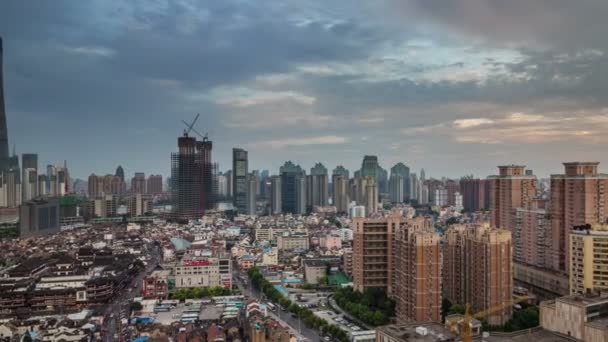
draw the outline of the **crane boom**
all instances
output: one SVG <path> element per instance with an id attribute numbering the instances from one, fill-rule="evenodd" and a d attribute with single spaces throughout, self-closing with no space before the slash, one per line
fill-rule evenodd
<path id="1" fill-rule="evenodd" d="M 500 304 L 491 307 L 483 311 L 471 315 L 469 311 L 470 309 L 470 304 L 465 304 L 465 313 L 462 318 L 452 321 L 447 322 L 448 327 L 454 332 L 456 333 L 460 332 L 461 336 L 463 342 L 468 342 L 472 341 L 471 322 L 472 318 L 480 319 L 502 310 L 511 306 L 529 299 L 529 296 L 521 296 Z"/>

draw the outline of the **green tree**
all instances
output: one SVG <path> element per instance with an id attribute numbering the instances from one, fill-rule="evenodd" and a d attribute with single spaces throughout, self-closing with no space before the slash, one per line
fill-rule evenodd
<path id="1" fill-rule="evenodd" d="M 139 311 L 143 310 L 143 307 L 141 303 L 136 301 L 132 303 L 131 303 L 130 307 L 131 311 L 139 312 Z"/>
<path id="2" fill-rule="evenodd" d="M 448 312 L 450 315 L 453 314 L 464 314 L 465 312 L 465 308 L 461 305 L 457 304 L 453 304 L 450 308 Z"/>

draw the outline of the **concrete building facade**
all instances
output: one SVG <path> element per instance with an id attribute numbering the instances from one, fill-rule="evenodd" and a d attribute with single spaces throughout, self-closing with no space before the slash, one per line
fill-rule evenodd
<path id="1" fill-rule="evenodd" d="M 575 226 L 579 226 L 587 224 L 605 223 L 608 216 L 608 197 L 605 192 L 608 188 L 608 175 L 598 173 L 598 162 L 572 162 L 564 163 L 565 173 L 558 175 L 551 175 L 551 185 L 550 196 L 551 206 L 550 210 L 551 220 L 551 251 L 553 255 L 552 269 L 564 272 L 569 272 L 568 264 L 570 259 L 569 234 Z"/>
<path id="2" fill-rule="evenodd" d="M 444 290 L 447 299 L 454 303 L 463 305 L 469 302 L 472 312 L 479 312 L 511 300 L 513 295 L 512 239 L 509 231 L 502 229 L 491 228 L 487 226 L 475 226 L 453 225 L 447 230 L 444 258 Z M 512 310 L 510 306 L 488 317 L 488 322 L 492 325 L 501 325 L 507 322 L 511 317 Z"/>

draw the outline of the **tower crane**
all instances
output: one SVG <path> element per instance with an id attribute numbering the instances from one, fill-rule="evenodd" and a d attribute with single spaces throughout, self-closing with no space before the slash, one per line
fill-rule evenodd
<path id="1" fill-rule="evenodd" d="M 446 321 L 449 330 L 456 334 L 460 334 L 461 338 L 463 342 L 471 342 L 472 340 L 471 322 L 473 318 L 477 319 L 481 319 L 492 314 L 505 309 L 518 303 L 528 300 L 529 296 L 520 296 L 498 305 L 493 306 L 483 311 L 470 315 L 470 304 L 465 304 L 465 314 L 460 318 Z"/>
<path id="2" fill-rule="evenodd" d="M 200 115 L 201 114 L 197 114 L 197 115 L 191 124 L 190 124 L 183 120 L 181 120 L 184 125 L 186 125 L 187 129 L 184 129 L 184 135 L 188 135 L 191 131 L 195 133 L 200 137 L 201 137 L 203 141 L 207 141 L 208 139 L 208 134 L 203 135 L 200 133 L 195 129 L 194 130 L 194 125 L 198 119 Z"/>

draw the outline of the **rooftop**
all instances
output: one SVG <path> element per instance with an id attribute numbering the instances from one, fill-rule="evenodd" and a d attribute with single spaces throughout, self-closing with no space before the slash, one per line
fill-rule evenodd
<path id="1" fill-rule="evenodd" d="M 378 332 L 382 332 L 400 341 L 430 342 L 443 341 L 455 341 L 456 336 L 439 323 L 407 323 L 403 324 L 399 324 L 383 326 L 376 329 Z M 416 330 L 419 326 L 426 329 L 426 334 L 424 335 L 419 334 Z"/>

